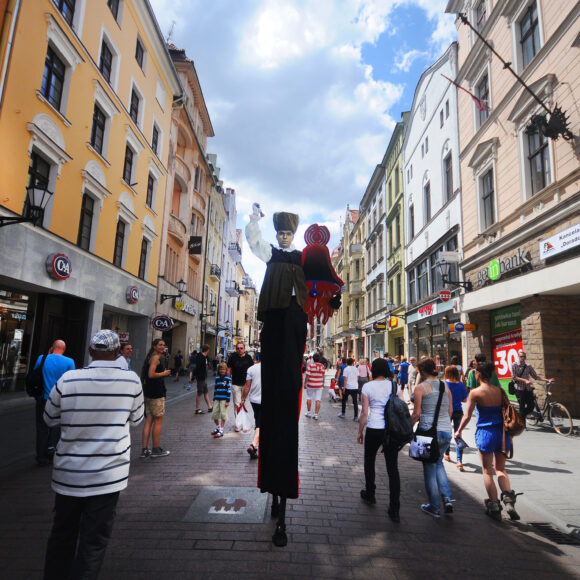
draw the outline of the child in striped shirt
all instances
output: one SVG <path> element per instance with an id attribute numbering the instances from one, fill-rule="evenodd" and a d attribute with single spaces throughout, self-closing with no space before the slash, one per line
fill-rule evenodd
<path id="1" fill-rule="evenodd" d="M 221 438 L 224 434 L 224 429 L 227 418 L 227 414 L 230 403 L 232 381 L 231 377 L 227 376 L 227 364 L 222 362 L 218 365 L 217 370 L 218 373 L 215 380 L 212 417 L 216 426 L 215 430 L 211 434 L 216 438 Z"/>

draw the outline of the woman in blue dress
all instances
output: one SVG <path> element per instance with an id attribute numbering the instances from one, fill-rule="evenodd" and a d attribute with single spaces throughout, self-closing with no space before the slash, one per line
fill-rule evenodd
<path id="1" fill-rule="evenodd" d="M 505 467 L 506 457 L 502 452 L 503 425 L 502 406 L 502 390 L 490 383 L 495 367 L 493 362 L 485 362 L 479 364 L 475 371 L 476 377 L 480 384 L 479 388 L 469 391 L 466 412 L 455 434 L 455 438 L 460 437 L 463 430 L 471 418 L 475 408 L 478 412 L 477 428 L 475 436 L 476 445 L 479 451 L 485 488 L 488 496 L 485 502 L 487 515 L 497 520 L 501 520 L 502 500 L 506 508 L 507 512 L 512 520 L 520 519 L 515 507 L 516 493 L 512 490 L 509 478 Z M 507 452 L 511 449 L 511 439 L 506 432 L 505 439 L 505 448 Z M 501 502 L 498 496 L 498 492 L 494 479 L 494 468 L 497 475 L 498 483 L 501 493 Z"/>

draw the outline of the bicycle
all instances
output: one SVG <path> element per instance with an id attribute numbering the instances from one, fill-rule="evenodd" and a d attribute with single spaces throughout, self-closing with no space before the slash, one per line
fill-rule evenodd
<path id="1" fill-rule="evenodd" d="M 564 436 L 568 436 L 572 434 L 574 428 L 571 415 L 564 405 L 551 399 L 552 392 L 548 389 L 554 382 L 544 383 L 545 394 L 546 394 L 543 406 L 540 408 L 536 394 L 533 395 L 534 401 L 534 410 L 525 418 L 529 423 L 534 426 L 547 420 L 557 433 Z"/>

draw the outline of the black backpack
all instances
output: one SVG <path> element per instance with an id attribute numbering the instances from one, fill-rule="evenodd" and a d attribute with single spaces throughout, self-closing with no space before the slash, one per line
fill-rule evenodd
<path id="1" fill-rule="evenodd" d="M 37 367 L 30 370 L 25 379 L 26 389 L 27 394 L 31 397 L 37 398 L 38 397 L 43 396 L 45 388 L 43 374 L 43 367 L 46 359 L 46 355 L 43 355 L 40 363 Z"/>
<path id="2" fill-rule="evenodd" d="M 400 450 L 403 446 L 411 441 L 413 434 L 413 426 L 407 403 L 397 397 L 397 386 L 393 381 L 391 394 L 384 409 L 385 427 L 383 446 L 395 445 Z"/>

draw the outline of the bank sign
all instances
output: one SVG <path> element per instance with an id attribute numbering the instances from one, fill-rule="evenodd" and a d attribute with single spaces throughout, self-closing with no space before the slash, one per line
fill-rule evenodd
<path id="1" fill-rule="evenodd" d="M 525 251 L 521 248 L 514 254 L 507 258 L 500 258 L 492 260 L 485 269 L 477 271 L 477 283 L 480 287 L 484 286 L 489 282 L 494 282 L 498 280 L 507 273 L 520 269 L 531 267 L 531 257 L 529 251 Z"/>

